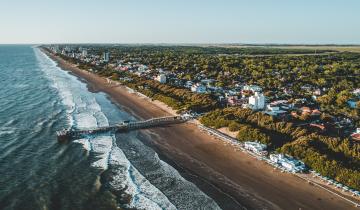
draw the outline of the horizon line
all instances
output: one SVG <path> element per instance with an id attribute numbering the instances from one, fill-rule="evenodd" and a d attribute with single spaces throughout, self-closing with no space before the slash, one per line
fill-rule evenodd
<path id="1" fill-rule="evenodd" d="M 207 43 L 205 42 L 203 43 L 199 42 L 195 43 L 177 42 L 50 42 L 48 43 L 0 43 L 0 45 L 66 45 L 64 44 L 73 45 L 92 45 L 90 44 L 99 45 L 226 45 L 249 46 L 360 46 L 360 43 L 348 43 L 344 44 L 336 43 L 326 43 L 322 44 L 320 43 L 316 44 L 312 43 L 271 43 L 252 43 L 230 42 L 218 42 L 210 43 L 212 42 Z"/>

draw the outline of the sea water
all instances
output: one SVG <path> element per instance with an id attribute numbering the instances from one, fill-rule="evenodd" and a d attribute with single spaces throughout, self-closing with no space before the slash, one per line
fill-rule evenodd
<path id="1" fill-rule="evenodd" d="M 160 159 L 155 151 L 142 143 L 140 135 L 137 131 L 119 135 L 109 134 L 94 136 L 76 140 L 68 144 L 57 144 L 55 132 L 65 128 L 74 128 L 83 129 L 111 125 L 124 120 L 136 120 L 133 116 L 113 104 L 104 93 L 93 93 L 88 90 L 86 83 L 58 67 L 56 63 L 35 47 L 19 45 L 1 45 L 0 50 L 0 184 L 0 209 L 124 209 L 220 209 L 216 203 L 193 184 L 184 179 L 175 169 Z"/>

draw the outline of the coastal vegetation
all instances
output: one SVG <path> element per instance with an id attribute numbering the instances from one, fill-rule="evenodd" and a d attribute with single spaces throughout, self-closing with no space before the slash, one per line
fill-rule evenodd
<path id="1" fill-rule="evenodd" d="M 249 109 L 233 108 L 218 109 L 209 112 L 200 118 L 201 123 L 207 126 L 215 128 L 228 127 L 233 131 L 239 131 L 237 137 L 238 141 L 259 141 L 268 145 L 270 149 L 276 151 L 291 155 L 304 161 L 309 166 L 320 173 L 325 176 L 331 177 L 340 182 L 357 189 L 360 189 L 360 144 L 351 143 L 347 138 L 332 137 L 319 134 L 305 128 L 295 126 L 291 123 L 279 121 L 270 116 L 264 114 L 260 112 L 255 112 Z"/>
<path id="2" fill-rule="evenodd" d="M 130 82 L 126 82 L 125 84 L 130 87 L 137 90 L 142 93 L 153 99 L 161 101 L 173 108 L 180 111 L 183 110 L 192 110 L 198 112 L 204 112 L 209 111 L 213 109 L 218 106 L 216 99 L 209 94 L 200 94 L 194 93 L 187 89 L 183 88 L 175 87 L 165 84 L 161 84 L 157 81 L 145 79 L 140 77 L 132 76 L 133 80 Z"/>
<path id="3" fill-rule="evenodd" d="M 278 99 L 292 100 L 298 98 L 304 98 L 312 101 L 313 91 L 318 88 L 321 93 L 315 102 L 323 112 L 337 116 L 347 117 L 353 120 L 356 125 L 360 127 L 360 109 L 351 109 L 345 102 L 353 97 L 351 91 L 360 87 L 360 54 L 351 52 L 336 52 L 332 50 L 297 49 L 291 48 L 249 47 L 244 48 L 228 47 L 175 46 L 133 46 L 122 45 L 114 46 L 91 47 L 95 54 L 100 54 L 105 50 L 110 51 L 113 59 L 121 59 L 121 63 L 140 63 L 146 65 L 151 69 L 161 69 L 174 73 L 179 81 L 199 81 L 204 78 L 216 80 L 215 86 L 225 88 L 233 88 L 237 84 L 256 84 L 263 88 L 265 94 L 269 100 Z M 184 100 L 192 97 L 180 97 L 170 93 L 163 95 L 164 101 L 169 101 L 169 105 L 173 107 L 186 107 L 191 108 L 195 106 L 174 105 L 183 104 Z M 100 69 L 105 69 L 109 67 L 94 66 L 85 68 Z M 210 106 L 203 109 L 218 108 L 218 106 Z M 290 94 L 284 93 L 288 89 L 292 90 Z M 144 83 L 144 78 L 140 78 L 140 83 Z M 149 91 L 157 91 L 157 87 Z M 184 103 L 191 104 L 192 100 Z"/>

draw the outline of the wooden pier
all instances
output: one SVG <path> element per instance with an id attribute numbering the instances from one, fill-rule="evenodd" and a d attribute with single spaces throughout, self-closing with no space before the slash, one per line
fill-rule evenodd
<path id="1" fill-rule="evenodd" d="M 80 130 L 76 130 L 72 129 L 57 131 L 57 138 L 59 142 L 66 142 L 70 140 L 75 139 L 83 138 L 90 135 L 96 134 L 107 133 L 126 132 L 132 130 L 142 129 L 159 126 L 174 124 L 185 122 L 190 118 L 181 116 L 170 116 L 166 117 L 153 118 L 148 120 L 142 121 L 137 121 L 133 122 L 127 121 L 121 123 L 113 126 L 100 127 L 92 129 Z"/>

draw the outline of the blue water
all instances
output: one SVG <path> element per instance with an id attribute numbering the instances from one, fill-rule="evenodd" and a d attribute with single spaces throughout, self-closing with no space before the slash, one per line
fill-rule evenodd
<path id="1" fill-rule="evenodd" d="M 30 46 L 11 46 L 2 45 L 0 49 L 0 184 L 0 209 L 115 209 L 120 208 L 127 209 L 219 209 L 218 205 L 193 184 L 187 181 L 173 168 L 161 160 L 153 150 L 142 143 L 138 132 L 132 132 L 115 136 L 111 134 L 80 139 L 68 144 L 59 144 L 56 140 L 55 131 L 67 128 L 89 128 L 117 123 L 123 120 L 134 119 L 131 115 L 113 104 L 104 93 L 93 93 L 88 91 L 86 84 L 67 72 L 62 70 L 50 59 L 37 48 Z"/>

